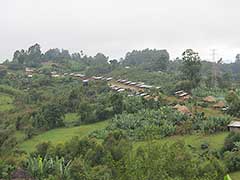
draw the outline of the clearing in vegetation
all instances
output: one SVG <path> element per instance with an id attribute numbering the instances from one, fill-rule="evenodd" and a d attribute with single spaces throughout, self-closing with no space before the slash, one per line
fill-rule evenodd
<path id="1" fill-rule="evenodd" d="M 76 136 L 81 137 L 81 138 L 86 136 L 93 131 L 99 129 L 101 129 L 107 126 L 108 122 L 106 121 L 97 123 L 93 124 L 87 125 L 82 125 L 77 127 L 67 128 L 62 128 L 51 130 L 36 136 L 29 140 L 25 141 L 21 144 L 20 145 L 20 149 L 21 149 L 27 152 L 33 152 L 35 149 L 36 145 L 43 142 L 47 142 L 49 141 L 56 145 L 56 144 L 63 143 L 66 141 L 70 140 L 72 137 Z"/>

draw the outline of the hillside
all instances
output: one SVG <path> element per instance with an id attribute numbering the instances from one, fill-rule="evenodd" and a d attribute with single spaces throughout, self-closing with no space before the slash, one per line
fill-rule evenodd
<path id="1" fill-rule="evenodd" d="M 110 179 L 161 179 L 166 178 L 170 180 L 177 179 L 218 180 L 229 174 L 236 179 L 239 175 L 240 167 L 238 162 L 240 134 L 236 132 L 238 127 L 228 125 L 239 124 L 240 113 L 240 86 L 235 71 L 230 78 L 229 73 L 232 67 L 225 64 L 219 64 L 221 71 L 216 78 L 201 69 L 205 68 L 211 70 L 213 64 L 202 60 L 197 53 L 190 49 L 185 50 L 181 59 L 171 61 L 167 50 L 146 50 L 128 52 L 125 58 L 120 61 L 110 59 L 100 52 L 93 57 L 76 53 L 70 54 L 67 50 L 51 49 L 43 53 L 39 45 L 35 44 L 27 50 L 15 51 L 13 61 L 4 62 L 0 70 L 0 171 L 5 172 L 0 174 L 0 178 L 4 178 L 20 170 L 39 180 L 54 177 L 59 177 L 71 180 L 87 176 L 86 180 L 101 179 L 106 176 Z M 63 167 L 67 174 L 60 174 L 58 167 Z M 81 173 L 78 168 L 82 167 Z"/>

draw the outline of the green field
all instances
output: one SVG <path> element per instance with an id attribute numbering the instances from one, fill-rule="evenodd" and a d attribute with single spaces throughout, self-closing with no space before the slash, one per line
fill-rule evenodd
<path id="1" fill-rule="evenodd" d="M 175 136 L 166 138 L 159 140 L 154 140 L 152 143 L 162 144 L 167 143 L 173 143 L 179 140 L 183 140 L 187 145 L 190 145 L 198 150 L 200 150 L 200 147 L 202 143 L 207 143 L 209 144 L 209 148 L 213 150 L 214 149 L 219 150 L 223 145 L 225 137 L 228 135 L 228 132 L 223 132 L 225 133 L 220 133 L 212 135 L 207 136 L 199 135 L 195 135 L 179 136 Z M 240 171 L 237 172 L 231 173 L 230 174 L 232 180 L 240 180 Z M 147 143 L 145 142 L 138 142 L 134 144 L 134 148 L 136 149 L 138 147 L 142 145 L 147 145 Z"/>
<path id="2" fill-rule="evenodd" d="M 228 132 L 222 132 L 224 133 L 219 133 L 212 135 L 191 135 L 179 136 L 175 136 L 164 138 L 160 140 L 155 140 L 151 143 L 165 144 L 163 143 L 171 143 L 181 140 L 179 141 L 184 141 L 187 145 L 191 145 L 193 147 L 197 149 L 200 149 L 201 144 L 206 143 L 210 144 L 209 145 L 209 148 L 213 150 L 214 149 L 219 149 L 223 146 L 224 140 L 228 134 Z M 134 147 L 136 148 L 139 146 L 148 144 L 145 142 L 138 142 L 136 143 L 135 143 Z"/>
<path id="3" fill-rule="evenodd" d="M 12 109 L 13 107 L 13 98 L 10 96 L 4 93 L 0 93 L 0 111 L 7 111 Z"/>
<path id="4" fill-rule="evenodd" d="M 233 180 L 240 180 L 240 171 L 232 173 L 229 174 L 232 179 Z"/>
<path id="5" fill-rule="evenodd" d="M 106 121 L 97 123 L 93 124 L 87 125 L 82 125 L 77 127 L 67 128 L 61 128 L 48 131 L 32 138 L 32 139 L 24 141 L 20 146 L 19 146 L 21 150 L 23 150 L 27 152 L 31 152 L 35 150 L 36 145 L 42 142 L 46 142 L 49 141 L 56 145 L 56 144 L 63 143 L 69 140 L 73 137 L 75 136 L 82 137 L 86 136 L 91 132 L 95 130 L 103 128 L 107 126 L 108 122 Z"/>

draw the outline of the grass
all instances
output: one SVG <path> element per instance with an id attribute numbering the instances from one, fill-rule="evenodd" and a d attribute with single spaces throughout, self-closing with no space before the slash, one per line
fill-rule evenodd
<path id="1" fill-rule="evenodd" d="M 68 113 L 66 114 L 65 115 L 64 122 L 66 126 L 70 126 L 75 124 L 79 119 L 79 117 L 77 113 Z"/>
<path id="2" fill-rule="evenodd" d="M 240 171 L 232 173 L 229 174 L 232 179 L 233 180 L 240 180 Z"/>
<path id="3" fill-rule="evenodd" d="M 6 94 L 2 93 L 0 93 L 0 111 L 7 111 L 12 109 L 13 107 L 13 98 L 10 96 Z"/>
<path id="4" fill-rule="evenodd" d="M 53 143 L 51 144 L 57 145 L 55 144 L 63 143 L 71 139 L 72 137 L 77 136 L 81 138 L 86 136 L 91 132 L 98 129 L 101 129 L 107 126 L 108 122 L 106 121 L 102 121 L 104 122 L 94 123 L 96 124 L 82 125 L 77 127 L 67 128 L 62 128 L 51 130 L 36 136 L 29 140 L 27 140 L 20 144 L 19 147 L 20 149 L 25 151 L 29 153 L 34 151 L 37 144 L 44 142 L 48 142 L 49 141 Z"/>
<path id="5" fill-rule="evenodd" d="M 184 141 L 187 145 L 191 145 L 191 146 L 196 148 L 196 149 L 200 150 L 200 148 L 201 144 L 206 143 L 208 143 L 210 149 L 215 150 L 219 149 L 223 146 L 224 140 L 228 134 L 228 132 L 222 132 L 224 133 L 219 133 L 211 135 L 193 135 L 177 136 L 167 137 L 160 140 L 154 140 L 153 143 L 163 144 L 166 143 L 173 143 L 180 140 Z M 134 144 L 134 148 L 136 148 L 142 145 L 146 145 L 148 143 L 144 142 L 137 142 Z"/>
<path id="6" fill-rule="evenodd" d="M 217 117 L 222 116 L 226 116 L 225 113 L 224 115 L 222 111 L 209 107 L 207 108 L 199 107 L 198 105 L 197 110 L 199 112 L 204 112 L 206 116 L 219 116 Z"/>

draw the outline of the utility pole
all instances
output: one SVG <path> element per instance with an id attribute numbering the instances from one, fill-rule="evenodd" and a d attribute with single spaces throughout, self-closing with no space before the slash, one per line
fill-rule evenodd
<path id="1" fill-rule="evenodd" d="M 213 60 L 212 64 L 213 62 L 212 69 L 212 83 L 215 88 L 217 85 L 217 70 L 216 55 L 216 49 L 212 49 L 211 52 L 212 50 L 212 62 Z"/>
<path id="2" fill-rule="evenodd" d="M 216 49 L 212 49 L 211 52 L 212 50 L 212 61 L 215 62 L 216 54 Z"/>

